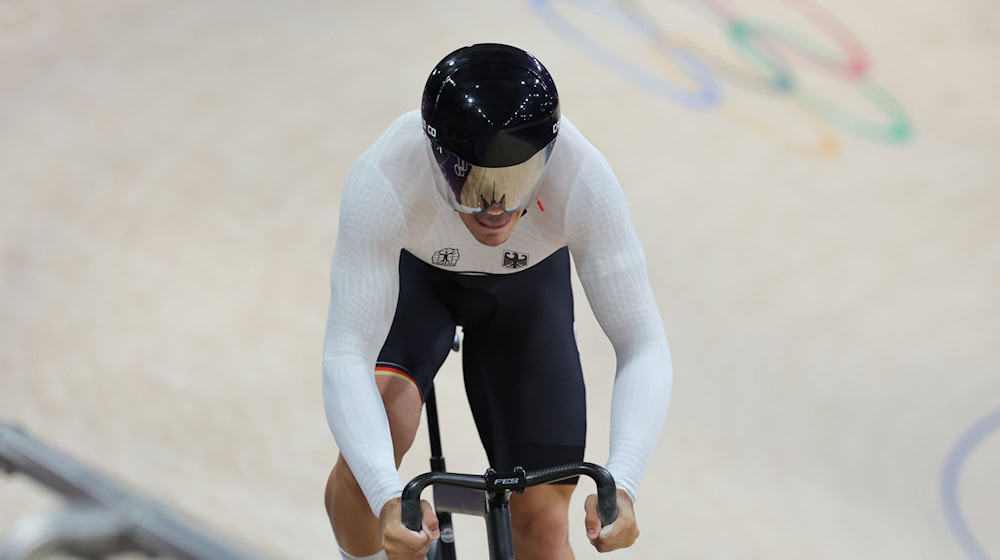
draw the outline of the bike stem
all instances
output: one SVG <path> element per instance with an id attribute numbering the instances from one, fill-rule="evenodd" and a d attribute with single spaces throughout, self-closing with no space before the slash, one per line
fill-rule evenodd
<path id="1" fill-rule="evenodd" d="M 495 490 L 487 493 L 487 514 L 486 519 L 488 546 L 490 554 L 490 560 L 515 560 L 509 502 L 510 490 Z"/>

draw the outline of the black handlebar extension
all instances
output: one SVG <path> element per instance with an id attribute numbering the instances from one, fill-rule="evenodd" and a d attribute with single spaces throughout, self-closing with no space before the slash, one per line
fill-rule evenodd
<path id="1" fill-rule="evenodd" d="M 430 472 L 419 475 L 411 480 L 404 488 L 401 503 L 403 524 L 412 531 L 420 531 L 422 524 L 422 514 L 420 506 L 420 495 L 427 486 L 434 484 L 441 484 L 483 491 L 510 490 L 521 490 L 525 487 L 554 482 L 575 476 L 584 475 L 593 479 L 597 486 L 598 503 L 597 507 L 602 526 L 611 525 L 617 518 L 617 500 L 615 483 L 611 474 L 601 466 L 587 462 L 580 462 L 525 472 L 519 468 L 510 473 L 498 474 L 488 471 L 486 475 L 476 475 L 441 472 Z"/>

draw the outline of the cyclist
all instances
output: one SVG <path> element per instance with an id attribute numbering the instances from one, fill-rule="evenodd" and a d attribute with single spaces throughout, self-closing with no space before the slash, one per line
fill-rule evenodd
<path id="1" fill-rule="evenodd" d="M 661 320 L 647 278 L 643 251 L 631 224 L 623 192 L 608 163 L 561 112 L 555 84 L 541 62 L 521 49 L 498 44 L 479 44 L 452 51 L 430 72 L 420 110 L 401 115 L 353 165 L 343 194 L 338 235 L 331 268 L 331 300 L 324 345 L 323 392 L 327 419 L 341 453 L 327 483 L 326 506 L 343 558 L 420 559 L 439 532 L 431 507 L 423 502 L 425 527 L 417 534 L 401 525 L 399 462 L 412 443 L 420 418 L 422 400 L 451 346 L 457 324 L 464 332 L 463 368 L 467 397 L 491 466 L 500 470 L 521 466 L 528 470 L 583 460 L 586 427 L 584 385 L 574 333 L 570 254 L 598 322 L 614 346 L 618 364 L 612 392 L 609 468 L 618 486 L 619 519 L 600 531 L 594 495 L 586 500 L 585 528 L 592 543 L 600 552 L 631 546 L 638 534 L 632 503 L 665 418 L 672 382 L 670 356 Z M 568 541 L 568 505 L 576 480 L 533 488 L 510 499 L 517 558 L 572 559 Z"/>

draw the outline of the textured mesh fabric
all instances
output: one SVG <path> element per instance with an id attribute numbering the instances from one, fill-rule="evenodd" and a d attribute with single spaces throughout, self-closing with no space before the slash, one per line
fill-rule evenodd
<path id="1" fill-rule="evenodd" d="M 437 194 L 417 111 L 401 116 L 356 162 L 348 178 L 341 202 L 339 230 L 331 270 L 331 299 L 324 346 L 323 393 L 328 422 L 339 447 L 376 515 L 386 501 L 401 494 L 402 483 L 396 471 L 388 423 L 374 380 L 375 361 L 392 321 L 398 289 L 398 258 L 403 247 L 429 264 L 457 272 L 515 273 L 538 262 L 562 247 L 568 245 L 591 308 L 616 351 L 617 365 L 612 398 L 609 468 L 617 483 L 634 498 L 667 413 L 672 381 L 670 354 L 659 314 L 646 274 L 645 257 L 630 220 L 624 193 L 605 159 L 564 116 L 540 192 L 538 208 L 532 207 L 516 226 L 510 240 L 495 248 L 477 243 L 451 207 Z"/>

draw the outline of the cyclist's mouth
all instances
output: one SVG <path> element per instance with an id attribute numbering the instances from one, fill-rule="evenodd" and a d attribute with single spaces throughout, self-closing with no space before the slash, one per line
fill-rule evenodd
<path id="1" fill-rule="evenodd" d="M 481 212 L 474 215 L 477 223 L 485 228 L 494 229 L 500 229 L 509 223 L 513 216 L 513 212 L 505 212 L 500 214 L 494 215 L 487 214 L 486 212 Z"/>

